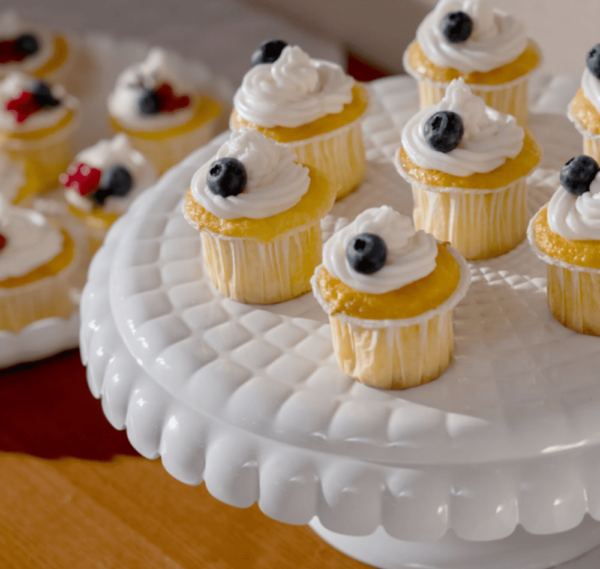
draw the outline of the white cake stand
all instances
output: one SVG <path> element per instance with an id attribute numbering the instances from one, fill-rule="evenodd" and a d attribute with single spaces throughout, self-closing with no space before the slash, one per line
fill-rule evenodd
<path id="1" fill-rule="evenodd" d="M 101 398 L 106 416 L 117 429 L 125 428 L 134 447 L 147 458 L 161 457 L 167 471 L 189 485 L 205 481 L 210 494 L 232 506 L 247 507 L 256 501 L 267 516 L 290 524 L 307 524 L 336 548 L 368 564 L 387 569 L 542 569 L 572 559 L 600 543 L 600 339 L 573 334 L 553 320 L 546 307 L 545 268 L 524 243 L 499 259 L 471 264 L 473 281 L 468 294 L 455 311 L 456 354 L 452 365 L 437 382 L 400 393 L 369 389 L 344 376 L 334 362 L 328 320 L 311 295 L 272 307 L 246 306 L 223 298 L 213 290 L 202 268 L 199 235 L 182 219 L 181 202 L 194 171 L 214 154 L 222 136 L 172 170 L 117 223 L 92 264 L 82 303 L 81 349 L 92 393 Z M 411 212 L 411 192 L 390 163 L 404 123 L 417 107 L 417 89 L 411 78 L 393 78 L 372 83 L 373 104 L 364 125 L 369 166 L 362 188 L 338 204 L 323 224 L 326 236 L 367 207 L 388 204 L 405 213 Z M 557 169 L 581 149 L 581 139 L 564 117 L 564 108 L 577 87 L 575 81 L 545 79 L 534 84 L 532 128 L 546 152 L 542 168 L 532 177 L 529 204 L 531 214 L 547 201 L 556 185 Z"/>

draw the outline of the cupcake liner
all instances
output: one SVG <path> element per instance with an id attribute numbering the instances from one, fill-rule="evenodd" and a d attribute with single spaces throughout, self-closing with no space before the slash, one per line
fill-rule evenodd
<path id="1" fill-rule="evenodd" d="M 404 389 L 417 386 L 432 381 L 441 375 L 452 361 L 453 349 L 452 310 L 466 294 L 470 281 L 470 272 L 465 260 L 450 246 L 450 252 L 460 265 L 461 276 L 458 286 L 452 295 L 438 307 L 413 318 L 394 320 L 371 320 L 348 316 L 341 313 L 331 314 L 331 308 L 322 297 L 318 288 L 316 274 L 312 281 L 313 291 L 320 305 L 329 314 L 335 355 L 341 369 L 352 378 L 371 387 L 387 389 Z M 317 275 L 322 266 L 317 269 Z"/>
<path id="2" fill-rule="evenodd" d="M 222 295 L 247 304 L 271 304 L 286 301 L 301 295 L 310 290 L 310 281 L 315 269 L 321 261 L 322 239 L 320 219 L 313 224 L 301 227 L 282 236 L 272 242 L 262 242 L 255 239 L 230 238 L 206 231 L 201 232 L 204 263 L 208 274 L 214 286 Z"/>
<path id="3" fill-rule="evenodd" d="M 434 235 L 438 240 L 450 242 L 467 260 L 476 260 L 492 258 L 503 254 L 513 249 L 525 238 L 527 231 L 527 182 L 525 177 L 516 180 L 508 186 L 495 189 L 471 189 L 436 187 L 421 184 L 409 176 L 396 156 L 395 163 L 397 170 L 412 186 L 414 202 L 413 218 L 416 229 L 422 229 Z"/>
<path id="4" fill-rule="evenodd" d="M 574 115 L 572 111 L 572 103 L 569 103 L 567 111 L 567 117 L 573 124 L 583 138 L 583 153 L 593 158 L 598 162 L 600 162 L 600 134 L 591 133 L 591 132 L 585 129 Z"/>

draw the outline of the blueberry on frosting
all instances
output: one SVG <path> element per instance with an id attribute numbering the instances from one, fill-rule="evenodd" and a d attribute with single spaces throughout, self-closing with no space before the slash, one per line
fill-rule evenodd
<path id="1" fill-rule="evenodd" d="M 462 11 L 454 11 L 446 14 L 442 20 L 441 25 L 442 33 L 449 43 L 461 43 L 467 40 L 471 36 L 473 29 L 473 22 L 469 15 Z"/>
<path id="2" fill-rule="evenodd" d="M 591 157 L 584 155 L 580 155 L 568 161 L 561 170 L 560 175 L 560 181 L 562 186 L 570 193 L 577 196 L 581 195 L 588 191 L 591 184 L 600 170 L 598 163 Z"/>
<path id="3" fill-rule="evenodd" d="M 237 196 L 245 189 L 247 182 L 247 173 L 243 163 L 238 159 L 230 157 L 223 157 L 213 162 L 210 167 L 206 179 L 207 185 L 211 192 L 217 195 L 224 197 Z"/>
<path id="4" fill-rule="evenodd" d="M 121 197 L 126 195 L 131 189 L 133 185 L 133 178 L 129 171 L 124 167 L 120 165 L 115 165 L 103 171 L 100 181 L 100 189 L 110 190 L 110 195 L 113 195 Z"/>
<path id="5" fill-rule="evenodd" d="M 260 45 L 258 49 L 254 51 L 251 57 L 251 66 L 253 67 L 259 64 L 272 63 L 278 59 L 282 52 L 288 44 L 281 40 L 269 40 Z"/>
<path id="6" fill-rule="evenodd" d="M 375 234 L 369 233 L 361 233 L 350 240 L 346 248 L 346 257 L 349 264 L 356 272 L 363 274 L 372 274 L 378 271 L 384 266 L 387 256 L 387 247 L 385 242 L 382 238 Z"/>
<path id="7" fill-rule="evenodd" d="M 598 79 L 600 79 L 600 44 L 597 44 L 589 51 L 586 57 L 586 64 L 588 68 L 592 75 Z"/>
<path id="8" fill-rule="evenodd" d="M 423 134 L 427 142 L 434 150 L 445 153 L 449 152 L 459 146 L 464 134 L 464 126 L 461 117 L 456 113 L 452 111 L 438 111 L 431 116 L 427 121 L 424 126 Z"/>
<path id="9" fill-rule="evenodd" d="M 20 34 L 16 39 L 14 48 L 17 53 L 26 55 L 27 56 L 35 54 L 39 49 L 39 41 L 34 35 L 30 34 Z"/>
<path id="10" fill-rule="evenodd" d="M 145 115 L 151 115 L 158 114 L 160 110 L 160 100 L 156 92 L 150 89 L 143 89 L 142 93 L 138 100 L 138 104 L 140 112 Z"/>
<path id="11" fill-rule="evenodd" d="M 48 107 L 55 107 L 60 105 L 60 101 L 53 96 L 49 85 L 41 81 L 36 81 L 33 85 L 31 91 L 38 105 L 43 108 Z"/>

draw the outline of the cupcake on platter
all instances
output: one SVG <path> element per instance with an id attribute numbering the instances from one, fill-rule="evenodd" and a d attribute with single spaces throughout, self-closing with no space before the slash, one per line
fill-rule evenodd
<path id="1" fill-rule="evenodd" d="M 322 238 L 320 222 L 333 206 L 335 194 L 327 179 L 317 170 L 297 163 L 297 157 L 288 147 L 266 137 L 256 130 L 243 129 L 232 133 L 229 140 L 220 148 L 215 157 L 199 169 L 194 176 L 184 204 L 184 214 L 189 223 L 201 233 L 204 264 L 214 287 L 223 295 L 241 302 L 255 304 L 270 304 L 286 301 L 310 291 L 310 279 L 321 260 Z"/>
<path id="2" fill-rule="evenodd" d="M 596 161 L 600 160 L 600 43 L 589 51 L 586 58 L 586 67 L 583 73 L 580 88 L 569 105 L 568 116 L 583 137 L 583 152 L 587 155 L 593 157 Z"/>
<path id="3" fill-rule="evenodd" d="M 365 210 L 350 224 L 333 235 L 324 246 L 322 265 L 317 268 L 312 285 L 317 300 L 330 317 L 335 355 L 342 370 L 351 377 L 369 386 L 387 389 L 403 389 L 424 384 L 439 377 L 452 361 L 453 349 L 452 310 L 465 295 L 470 281 L 470 272 L 464 259 L 450 245 L 438 243 L 430 233 L 415 230 L 410 219 L 387 206 Z"/>
<path id="4" fill-rule="evenodd" d="M 154 165 L 158 172 L 162 173 L 179 162 L 195 149 L 207 143 L 221 130 L 220 117 L 222 110 L 219 103 L 204 93 L 200 80 L 179 56 L 159 48 L 153 48 L 144 61 L 129 67 L 122 72 L 108 98 L 108 112 L 112 129 L 116 132 L 123 132 L 128 135 L 134 148 L 143 153 Z"/>
<path id="5" fill-rule="evenodd" d="M 231 129 L 249 128 L 257 130 L 268 137 L 285 144 L 296 153 L 300 162 L 318 169 L 327 177 L 337 193 L 338 198 L 344 197 L 360 185 L 366 169 L 366 161 L 361 128 L 361 121 L 367 108 L 368 100 L 365 88 L 344 72 L 339 65 L 329 62 L 311 59 L 300 47 L 288 45 L 280 40 L 273 40 L 262 44 L 252 57 L 252 67 L 246 74 L 234 98 L 234 108 L 230 122 Z"/>
<path id="6" fill-rule="evenodd" d="M 555 319 L 566 327 L 582 334 L 600 336 L 600 168 L 593 158 L 583 155 L 572 159 L 561 169 L 560 178 L 561 184 L 549 202 L 532 218 L 528 232 L 529 241 L 536 255 L 547 263 L 548 293 L 548 305 Z"/>
<path id="7" fill-rule="evenodd" d="M 77 243 L 72 232 L 49 222 L 40 212 L 9 205 L 0 195 L 0 330 L 16 332 L 35 321 L 51 317 L 69 318 L 75 309 L 74 296 L 75 287 L 84 283 L 87 254 L 85 244 Z"/>
<path id="8" fill-rule="evenodd" d="M 66 168 L 73 156 L 72 139 L 79 122 L 78 100 L 68 94 L 61 86 L 51 85 L 15 71 L 0 82 L 0 150 L 16 163 L 22 166 L 27 183 L 20 189 L 15 201 L 19 202 L 29 195 L 40 193 L 54 189 L 58 184 L 58 176 Z"/>
<path id="9" fill-rule="evenodd" d="M 437 103 L 443 98 L 446 89 L 451 81 L 461 77 L 486 104 L 504 113 L 515 116 L 519 124 L 526 126 L 528 115 L 528 82 L 531 72 L 539 65 L 541 58 L 539 50 L 533 41 L 527 38 L 524 27 L 512 16 L 491 7 L 486 0 L 440 0 L 435 8 L 423 21 L 417 30 L 416 40 L 411 43 L 404 54 L 404 70 L 417 79 L 419 86 L 421 109 Z"/>
<path id="10" fill-rule="evenodd" d="M 402 144 L 396 156 L 396 166 L 400 174 L 412 185 L 414 200 L 413 216 L 416 228 L 432 233 L 439 241 L 448 241 L 468 260 L 486 259 L 506 253 L 518 245 L 526 237 L 527 223 L 526 199 L 527 185 L 526 179 L 541 159 L 541 149 L 530 133 L 517 124 L 514 117 L 500 112 L 488 106 L 472 92 L 462 79 L 451 82 L 441 102 L 418 112 L 405 126 L 402 133 Z"/>
<path id="11" fill-rule="evenodd" d="M 154 166 L 138 151 L 132 147 L 127 136 L 122 133 L 109 140 L 103 140 L 77 154 L 74 160 L 65 173 L 60 176 L 60 181 L 65 187 L 65 198 L 69 205 L 70 212 L 86 226 L 90 240 L 90 248 L 94 252 L 100 247 L 108 229 L 117 218 L 127 210 L 134 199 L 156 181 L 157 175 Z"/>

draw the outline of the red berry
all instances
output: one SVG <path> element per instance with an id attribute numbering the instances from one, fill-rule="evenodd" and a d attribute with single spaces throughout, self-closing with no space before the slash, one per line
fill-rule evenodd
<path id="1" fill-rule="evenodd" d="M 155 94 L 159 100 L 159 112 L 172 112 L 189 106 L 191 101 L 189 96 L 185 95 L 180 96 L 176 96 L 172 88 L 169 84 L 165 83 L 160 86 L 155 92 Z"/>
<path id="2" fill-rule="evenodd" d="M 6 246 L 7 242 L 7 240 L 5 236 L 1 234 L 0 235 L 0 251 Z"/>
<path id="3" fill-rule="evenodd" d="M 67 172 L 60 175 L 59 179 L 60 183 L 67 188 L 77 191 L 80 195 L 85 196 L 95 191 L 99 188 L 102 171 L 83 163 L 75 163 L 68 167 Z"/>
<path id="4" fill-rule="evenodd" d="M 22 91 L 20 95 L 15 99 L 9 100 L 5 105 L 5 109 L 14 114 L 16 122 L 20 124 L 25 121 L 28 117 L 42 108 L 33 93 L 26 91 Z"/>

